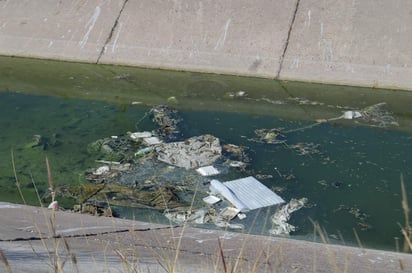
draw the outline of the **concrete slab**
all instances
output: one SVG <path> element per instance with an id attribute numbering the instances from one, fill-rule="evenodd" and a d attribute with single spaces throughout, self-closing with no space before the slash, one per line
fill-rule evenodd
<path id="1" fill-rule="evenodd" d="M 56 238 L 52 236 L 54 232 L 51 223 L 53 216 L 52 211 L 45 208 L 0 202 L 0 248 L 7 258 L 13 272 L 53 272 L 54 263 L 59 261 L 65 263 L 64 272 L 118 272 L 122 269 L 123 263 L 121 259 L 115 251 L 117 242 L 102 241 L 103 237 L 114 233 L 116 238 L 120 238 L 126 233 L 143 232 L 158 229 L 170 229 L 168 226 L 122 219 L 92 216 L 60 211 L 56 211 L 54 215 L 55 231 Z M 141 255 L 145 262 L 145 266 L 153 270 L 159 267 L 151 252 L 150 255 Z M 0 262 L 0 272 L 3 272 L 3 263 Z M 64 236 L 67 245 L 62 241 Z M 71 258 L 75 256 L 75 264 Z"/>
<path id="2" fill-rule="evenodd" d="M 280 79 L 374 87 L 388 88 L 411 89 L 412 85 L 412 57 L 410 47 L 412 43 L 412 2 L 403 0 L 386 1 L 382 0 L 347 1 L 331 0 L 319 1 L 310 0 L 306 1 L 300 1 L 280 75 Z"/>
<path id="3" fill-rule="evenodd" d="M 51 210 L 46 208 L 27 206 L 0 202 L 0 213 L 1 217 L 0 234 L 0 240 L 5 241 L 18 239 L 23 240 L 38 238 L 41 236 L 48 237 L 52 236 L 51 221 L 53 216 L 55 223 L 55 236 L 89 236 L 94 234 L 98 234 L 114 232 L 125 232 L 131 230 L 144 230 L 152 228 L 164 227 L 164 225 L 159 225 L 122 219 L 117 219 L 104 217 L 100 218 L 89 215 L 81 215 L 81 214 L 58 211 L 53 215 Z"/>
<path id="4" fill-rule="evenodd" d="M 45 58 L 89 62 L 97 62 L 99 56 L 110 33 L 123 4 L 123 0 L 108 1 L 102 0 L 57 1 L 53 0 L 32 1 L 18 0 L 7 1 L 0 1 L 0 54 L 4 55 Z"/>
<path id="5" fill-rule="evenodd" d="M 221 230 L 208 230 L 189 227 L 173 227 L 166 225 L 157 225 L 122 219 L 89 216 L 60 211 L 56 212 L 57 233 L 64 235 L 64 239 L 51 237 L 47 227 L 50 215 L 50 210 L 41 208 L 0 202 L 0 249 L 6 258 L 12 272 L 55 272 L 54 267 L 59 262 L 66 272 L 198 272 L 205 273 L 224 272 L 223 263 L 234 272 L 348 272 L 371 273 L 411 272 L 412 266 L 412 256 L 406 254 L 293 240 L 285 238 L 251 235 Z M 0 272 L 5 268 L 4 260 L 0 259 Z M 37 226 L 41 232 L 31 230 L 30 226 Z M 76 228 L 69 232 L 61 232 Z"/>
<path id="6" fill-rule="evenodd" d="M 116 28 L 102 58 L 100 63 L 123 64 L 146 67 L 165 68 L 182 70 L 237 74 L 265 77 L 274 77 L 278 69 L 280 60 L 284 47 L 295 3 L 286 0 L 274 1 L 266 0 L 250 1 L 246 0 L 210 1 L 183 1 L 143 0 L 139 1 L 128 1 L 120 17 Z"/>

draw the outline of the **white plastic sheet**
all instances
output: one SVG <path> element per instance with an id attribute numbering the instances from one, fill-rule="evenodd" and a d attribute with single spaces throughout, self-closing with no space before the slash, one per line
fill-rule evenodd
<path id="1" fill-rule="evenodd" d="M 217 180 L 212 180 L 210 188 L 212 194 L 220 194 L 230 202 L 238 209 L 243 212 L 269 206 L 281 204 L 286 202 L 282 198 L 268 188 L 256 179 L 251 176 L 249 177 L 243 178 L 226 182 L 223 183 Z"/>

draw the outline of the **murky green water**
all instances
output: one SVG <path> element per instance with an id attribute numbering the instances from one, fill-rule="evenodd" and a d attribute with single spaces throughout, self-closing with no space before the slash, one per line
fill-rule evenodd
<path id="1" fill-rule="evenodd" d="M 247 146 L 252 160 L 244 175 L 271 175 L 272 178 L 260 180 L 268 186 L 276 188 L 284 199 L 307 197 L 311 206 L 294 213 L 290 222 L 300 228 L 293 237 L 311 239 L 313 226 L 310 220 L 317 221 L 330 235 L 331 240 L 341 237 L 349 244 L 356 244 L 352 230 L 356 230 L 364 246 L 395 250 L 395 237 L 401 237 L 399 223 L 403 223 L 400 190 L 400 173 L 404 177 L 409 194 L 412 190 L 411 150 L 412 139 L 410 103 L 412 94 L 403 92 L 293 83 L 281 83 L 265 80 L 187 73 L 143 70 L 120 67 L 105 67 L 3 58 L 0 69 L 0 119 L 0 201 L 21 202 L 16 188 L 11 156 L 13 151 L 18 176 L 27 202 L 38 204 L 32 180 L 43 194 L 47 189 L 46 155 L 50 159 L 55 185 L 85 184 L 84 170 L 96 166 L 95 159 L 87 153 L 87 145 L 100 138 L 135 131 L 149 130 L 154 127 L 148 120 L 136 125 L 153 104 L 167 103 L 167 98 L 174 95 L 179 103 L 171 105 L 179 110 L 185 124 L 182 138 L 205 134 L 213 134 L 224 142 Z M 359 109 L 380 102 L 386 103 L 400 125 L 389 128 L 378 128 L 358 125 L 353 121 L 326 123 L 313 126 L 315 119 L 337 117 L 346 109 Z M 277 145 L 255 142 L 254 129 L 284 128 L 286 143 Z M 264 233 L 261 227 L 267 219 L 266 210 L 249 214 L 246 223 L 252 225 L 254 233 Z M 47 145 L 31 147 L 33 135 L 42 135 L 49 140 Z M 314 153 L 300 154 L 302 145 L 312 145 Z M 232 96 L 241 89 L 247 96 Z M 130 105 L 133 101 L 143 102 L 138 105 Z M 145 219 L 158 219 L 158 214 Z"/>

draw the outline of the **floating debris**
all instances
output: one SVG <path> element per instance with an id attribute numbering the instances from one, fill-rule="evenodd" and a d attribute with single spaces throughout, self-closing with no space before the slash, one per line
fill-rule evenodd
<path id="1" fill-rule="evenodd" d="M 293 98 L 288 98 L 288 100 L 296 103 L 300 105 L 306 105 L 317 106 L 321 106 L 325 105 L 324 103 L 307 99 L 306 98 L 296 97 L 291 97 Z"/>
<path id="2" fill-rule="evenodd" d="M 178 127 L 182 120 L 178 115 L 177 111 L 165 105 L 161 105 L 154 107 L 150 111 L 151 116 L 152 114 L 152 119 L 154 123 L 155 123 L 160 127 L 156 131 L 158 136 L 168 141 L 175 140 L 179 137 L 180 133 L 180 129 Z"/>
<path id="3" fill-rule="evenodd" d="M 358 111 L 346 111 L 345 113 L 344 111 L 343 118 L 346 119 L 352 119 L 362 117 L 362 114 Z"/>
<path id="4" fill-rule="evenodd" d="M 159 144 L 154 148 L 157 155 L 157 159 L 174 166 L 190 169 L 213 164 L 221 155 L 222 150 L 219 139 L 211 135 L 204 135 L 190 138 L 184 141 Z"/>
<path id="5" fill-rule="evenodd" d="M 166 209 L 164 213 L 165 217 L 171 221 L 176 223 L 193 224 L 213 224 L 218 227 L 222 228 L 237 229 L 244 229 L 244 226 L 241 224 L 234 224 L 230 223 L 230 219 L 232 219 L 237 215 L 233 215 L 237 212 L 231 208 L 225 208 L 219 213 L 213 208 L 206 209 L 204 208 L 199 209 L 185 208 L 177 208 L 175 209 Z"/>
<path id="6" fill-rule="evenodd" d="M 294 150 L 299 154 L 297 155 L 310 155 L 319 154 L 320 152 L 319 148 L 320 146 L 319 144 L 311 143 L 298 143 L 296 144 L 288 145 L 288 147 Z"/>
<path id="7" fill-rule="evenodd" d="M 215 179 L 210 182 L 210 190 L 212 194 L 219 194 L 221 195 L 230 202 L 238 209 L 243 212 L 252 210 L 264 207 L 276 205 L 284 203 L 283 199 L 268 188 L 253 177 L 252 176 L 244 178 L 238 179 L 226 182 L 223 183 Z"/>
<path id="8" fill-rule="evenodd" d="M 244 91 L 240 91 L 242 90 L 235 92 L 227 92 L 225 95 L 226 98 L 238 98 L 247 97 L 248 94 Z"/>
<path id="9" fill-rule="evenodd" d="M 211 166 L 206 166 L 196 169 L 197 172 L 203 176 L 211 176 L 216 175 L 220 173 L 215 167 L 210 165 Z"/>
<path id="10" fill-rule="evenodd" d="M 263 142 L 270 144 L 281 144 L 286 142 L 286 137 L 282 132 L 283 128 L 275 128 L 271 129 L 257 129 L 253 132 L 258 136 L 258 141 Z"/>
<path id="11" fill-rule="evenodd" d="M 174 96 L 172 96 L 168 98 L 167 101 L 168 103 L 177 104 L 178 104 L 178 101 L 176 97 Z"/>
<path id="12" fill-rule="evenodd" d="M 227 207 L 223 209 L 222 209 L 220 213 L 219 212 L 219 217 L 224 220 L 227 221 L 229 221 L 236 217 L 240 212 L 240 210 L 236 208 L 232 207 Z"/>
<path id="13" fill-rule="evenodd" d="M 146 147 L 144 148 L 139 149 L 135 154 L 134 153 L 135 157 L 145 156 L 143 155 L 145 155 L 152 152 L 153 151 L 153 147 Z"/>
<path id="14" fill-rule="evenodd" d="M 328 121 L 334 121 L 342 119 L 351 120 L 355 120 L 357 123 L 365 125 L 378 127 L 385 128 L 391 126 L 399 126 L 399 125 L 394 116 L 392 112 L 387 109 L 387 104 L 384 102 L 372 105 L 359 110 L 347 110 L 340 116 L 333 118 L 326 119 Z M 326 120 L 324 119 L 318 119 L 318 123 L 322 123 Z"/>
<path id="15" fill-rule="evenodd" d="M 141 142 L 142 140 L 142 139 L 151 137 L 153 136 L 151 132 L 145 131 L 141 132 L 138 132 L 128 133 L 130 138 L 134 141 L 137 142 Z"/>
<path id="16" fill-rule="evenodd" d="M 103 167 L 98 167 L 97 169 L 92 172 L 92 174 L 98 176 L 106 174 L 110 171 L 110 167 L 108 166 L 101 166 Z"/>
<path id="17" fill-rule="evenodd" d="M 83 203 L 85 204 L 74 205 L 73 210 L 73 212 L 84 214 L 90 214 L 95 216 L 99 216 L 110 217 L 117 216 L 113 212 L 111 208 L 107 204 L 103 204 Z"/>
<path id="18" fill-rule="evenodd" d="M 209 210 L 205 209 L 197 209 L 197 210 L 189 208 L 179 208 L 175 209 L 166 209 L 164 212 L 164 216 L 171 221 L 177 223 L 183 223 L 200 224 L 213 223 L 212 217 L 216 217 L 216 211 L 212 209 Z"/>
<path id="19" fill-rule="evenodd" d="M 143 138 L 143 142 L 142 143 L 147 146 L 152 146 L 162 143 L 162 142 L 158 137 L 154 136 L 150 137 Z"/>
<path id="20" fill-rule="evenodd" d="M 88 144 L 87 151 L 91 154 L 95 154 L 98 160 L 111 161 L 118 162 L 129 161 L 134 158 L 134 153 L 137 144 L 133 141 L 132 141 L 130 137 L 126 136 L 120 136 L 116 138 L 109 137 L 97 140 L 95 142 Z"/>
<path id="21" fill-rule="evenodd" d="M 288 235 L 292 232 L 296 231 L 296 227 L 286 222 L 290 219 L 290 214 L 304 207 L 308 200 L 307 198 L 302 198 L 300 199 L 291 199 L 290 202 L 278 208 L 274 215 L 271 218 L 273 225 L 269 232 L 272 235 Z"/>
<path id="22" fill-rule="evenodd" d="M 273 175 L 267 174 L 256 174 L 256 178 L 261 180 L 272 179 L 273 177 Z"/>
<path id="23" fill-rule="evenodd" d="M 221 201 L 221 199 L 213 195 L 210 195 L 204 198 L 203 199 L 204 202 L 210 205 L 216 204 L 217 203 Z"/>
<path id="24" fill-rule="evenodd" d="M 287 190 L 287 189 L 286 187 L 278 186 L 273 186 L 272 185 L 271 190 L 275 191 L 273 192 L 281 193 Z"/>
<path id="25" fill-rule="evenodd" d="M 126 163 L 122 164 L 111 164 L 102 166 L 86 171 L 85 176 L 86 179 L 91 182 L 98 183 L 108 182 L 113 180 L 118 177 L 123 173 L 128 171 L 132 169 L 132 165 L 129 163 Z"/>
<path id="26" fill-rule="evenodd" d="M 93 204 L 105 204 L 113 206 L 125 206 L 130 207 L 150 209 L 162 211 L 168 208 L 174 208 L 183 206 L 188 204 L 178 196 L 179 190 L 177 187 L 173 187 L 169 185 L 160 185 L 156 184 L 145 188 L 130 188 L 130 187 L 117 184 L 103 184 L 94 184 L 75 186 L 67 186 L 56 188 L 56 197 L 65 197 L 78 204 L 92 203 Z M 47 198 L 48 196 L 43 197 Z"/>
<path id="27" fill-rule="evenodd" d="M 287 103 L 281 100 L 272 100 L 268 98 L 262 97 L 264 98 L 256 99 L 256 101 L 262 101 L 270 104 L 279 105 L 283 105 Z"/>
<path id="28" fill-rule="evenodd" d="M 365 123 L 379 127 L 399 126 L 398 122 L 396 120 L 393 115 L 394 114 L 387 109 L 387 104 L 384 102 L 382 102 L 365 108 L 360 111 L 361 115 L 361 118 Z"/>
<path id="29" fill-rule="evenodd" d="M 340 204 L 333 212 L 335 213 L 341 211 L 346 211 L 350 214 L 354 216 L 354 218 L 358 221 L 357 225 L 362 231 L 366 231 L 372 228 L 372 226 L 368 222 L 369 217 L 370 219 L 370 215 L 355 206 L 346 206 L 348 205 Z"/>
<path id="30" fill-rule="evenodd" d="M 240 161 L 245 162 L 250 162 L 251 160 L 247 154 L 247 150 L 248 148 L 244 146 L 240 146 L 232 144 L 224 144 L 223 143 L 222 148 L 226 157 L 233 159 L 235 158 Z"/>
<path id="31" fill-rule="evenodd" d="M 232 160 L 228 160 L 225 162 L 225 166 L 226 165 L 233 168 L 238 168 L 242 170 L 246 170 L 244 169 L 248 166 L 247 165 L 245 162 Z"/>
<path id="32" fill-rule="evenodd" d="M 179 128 L 182 124 L 177 112 L 167 106 L 161 105 L 152 108 L 142 119 L 152 114 L 152 121 L 158 125 L 159 129 L 151 131 L 130 132 L 123 136 L 104 138 L 89 145 L 89 151 L 97 154 L 100 165 L 86 173 L 86 178 L 97 187 L 86 191 L 73 189 L 59 190 L 81 204 L 86 204 L 104 202 L 113 205 L 163 210 L 165 217 L 176 223 L 213 224 L 218 227 L 234 229 L 243 229 L 245 225 L 231 222 L 236 218 L 239 222 L 247 216 L 244 212 L 270 206 L 277 206 L 284 203 L 283 199 L 252 176 L 233 180 L 222 183 L 218 180 L 209 181 L 208 176 L 226 174 L 230 168 L 237 168 L 234 173 L 243 172 L 251 161 L 248 155 L 248 147 L 225 143 L 221 145 L 219 138 L 209 134 L 191 137 L 183 140 L 175 141 L 182 137 Z M 255 131 L 258 137 L 256 141 L 273 144 L 285 143 L 286 139 L 280 127 L 272 129 L 259 129 Z M 314 145 L 300 146 L 300 153 L 314 153 Z M 260 179 L 273 179 L 273 174 L 257 174 Z M 287 210 L 290 214 L 296 206 L 291 200 Z M 84 206 L 93 213 L 97 208 Z M 284 179 L 290 177 L 276 172 Z M 194 198 L 194 188 L 199 194 Z M 203 193 L 207 194 L 210 189 L 210 195 L 205 197 Z M 238 96 L 247 96 L 239 92 Z"/>

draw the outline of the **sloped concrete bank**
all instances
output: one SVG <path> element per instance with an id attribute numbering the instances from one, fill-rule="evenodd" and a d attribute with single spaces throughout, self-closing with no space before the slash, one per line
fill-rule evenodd
<path id="1" fill-rule="evenodd" d="M 0 261 L 0 272 L 8 272 L 4 261 L 7 260 L 11 272 L 51 272 L 56 264 L 62 265 L 64 272 L 197 272 L 204 273 L 225 272 L 233 268 L 233 272 L 343 272 L 374 273 L 410 272 L 412 267 L 412 256 L 406 254 L 324 244 L 280 238 L 250 235 L 220 230 L 203 230 L 194 228 L 152 224 L 129 220 L 98 217 L 58 211 L 54 214 L 45 208 L 27 206 L 0 202 L 0 248 L 3 257 Z M 227 266 L 225 271 L 223 263 Z"/>
<path id="2" fill-rule="evenodd" d="M 243 0 L 212 1 L 116 0 L 111 1 L 97 0 L 62 1 L 52 0 L 1 0 L 0 5 L 0 55 L 28 57 L 107 64 L 118 64 L 145 67 L 241 75 L 276 79 L 396 89 L 412 90 L 412 53 L 410 46 L 412 39 L 412 2 L 407 0 L 367 0 L 361 1 L 317 0 L 280 0 L 276 1 L 266 0 L 251 1 Z"/>

